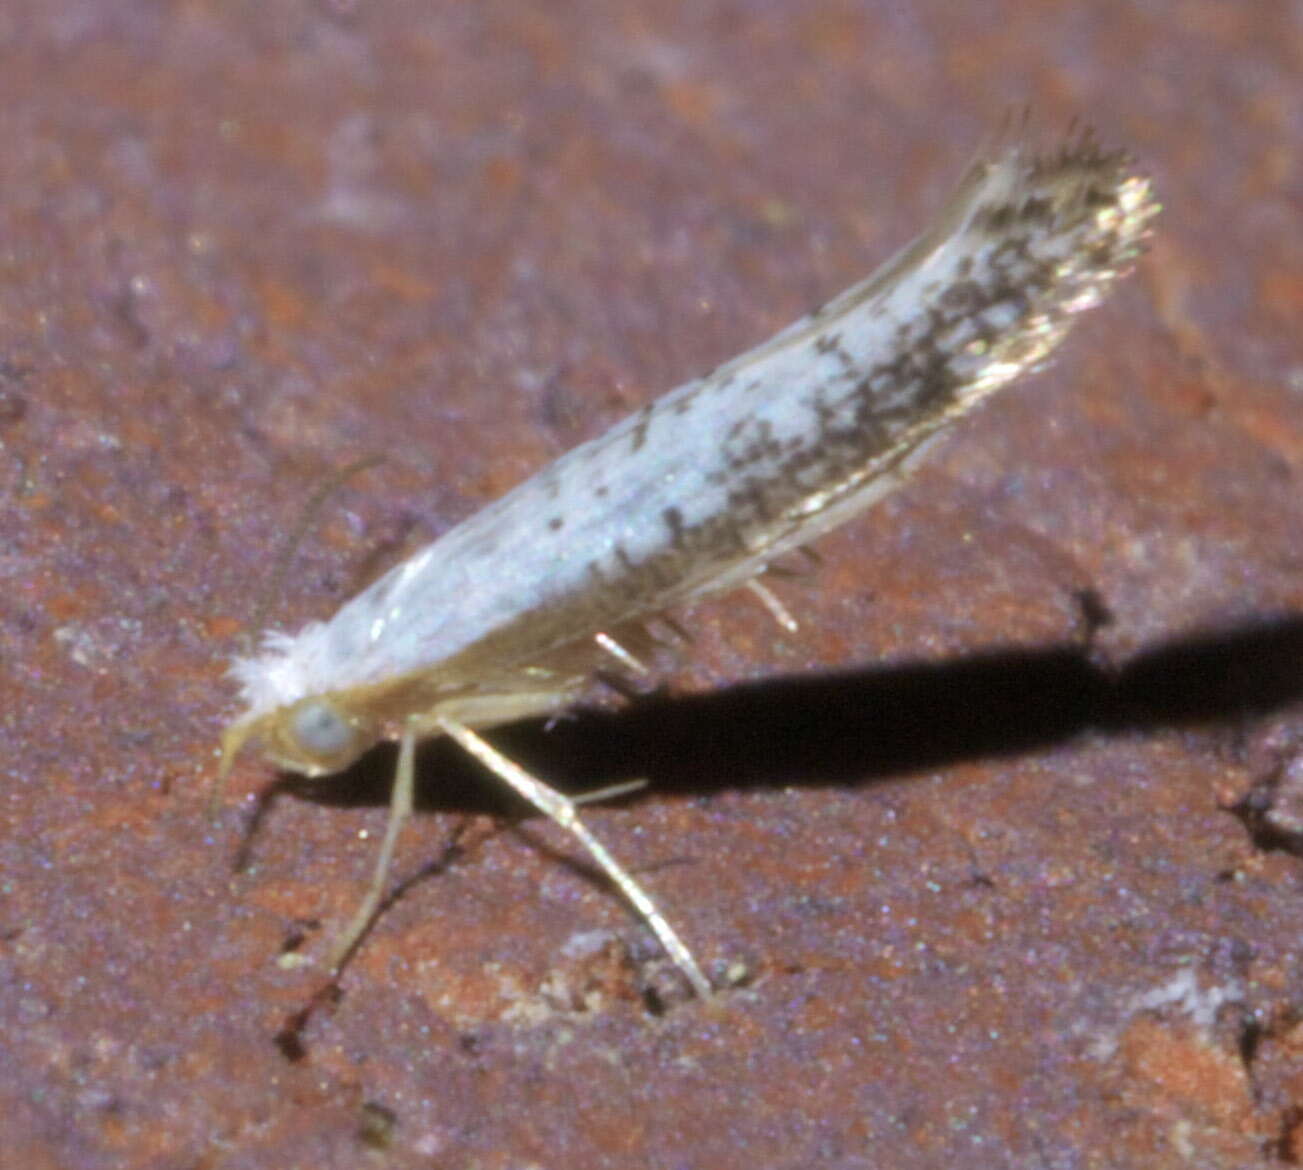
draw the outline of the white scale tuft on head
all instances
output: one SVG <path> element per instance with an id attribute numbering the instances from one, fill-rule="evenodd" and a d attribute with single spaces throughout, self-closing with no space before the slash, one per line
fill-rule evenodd
<path id="1" fill-rule="evenodd" d="M 329 682 L 338 673 L 333 661 L 328 625 L 322 622 L 311 622 L 293 635 L 271 629 L 263 634 L 261 654 L 234 658 L 228 673 L 240 684 L 247 709 L 244 719 L 256 718 L 297 702 L 311 694 L 318 694 L 331 689 Z"/>

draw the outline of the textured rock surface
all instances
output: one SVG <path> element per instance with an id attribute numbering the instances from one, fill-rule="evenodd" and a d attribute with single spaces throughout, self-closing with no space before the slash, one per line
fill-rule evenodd
<path id="1" fill-rule="evenodd" d="M 801 1167 L 1262 1167 L 1303 1161 L 1303 862 L 1297 824 L 1303 733 L 1303 389 L 1297 4 L 1161 0 L 1154 4 L 866 3 L 240 4 L 54 0 L 0 11 L 0 705 L 5 744 L 0 856 L 0 1165 L 20 1167 Z M 713 1003 L 683 1002 L 645 932 L 545 822 L 499 820 L 473 768 L 442 746 L 424 754 L 425 811 L 400 851 L 411 884 L 385 913 L 332 997 L 307 963 L 361 894 L 392 757 L 382 752 L 339 780 L 268 803 L 240 875 L 231 866 L 269 771 L 248 761 L 216 826 L 203 818 L 215 736 L 234 705 L 222 672 L 313 489 L 358 454 L 387 458 L 334 497 L 274 601 L 275 621 L 324 615 L 381 567 L 656 393 L 744 348 L 861 275 L 915 230 L 1004 111 L 1027 102 L 1049 129 L 1083 113 L 1151 166 L 1167 207 L 1153 253 L 1110 305 L 1083 322 L 1054 365 L 968 422 L 908 490 L 818 547 L 824 564 L 808 581 L 779 586 L 805 628 L 782 636 L 754 602 L 736 598 L 684 616 L 697 638 L 667 697 L 501 738 L 541 773 L 583 787 L 643 774 L 653 787 L 591 817 L 715 972 L 742 979 Z"/>

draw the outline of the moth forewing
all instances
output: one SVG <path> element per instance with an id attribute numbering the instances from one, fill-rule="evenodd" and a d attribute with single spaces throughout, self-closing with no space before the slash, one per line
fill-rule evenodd
<path id="1" fill-rule="evenodd" d="M 526 716 L 556 713 L 578 702 L 600 661 L 638 672 L 645 662 L 618 632 L 671 607 L 749 583 L 781 624 L 794 626 L 789 613 L 754 579 L 776 559 L 846 520 L 904 482 L 948 424 L 1048 356 L 1077 313 L 1098 303 L 1137 253 L 1158 205 L 1126 154 L 1103 150 L 1086 131 L 1043 154 L 1018 141 L 992 150 L 973 167 L 927 231 L 877 272 L 761 345 L 668 394 L 558 460 L 379 579 L 324 622 L 312 622 L 295 635 L 267 634 L 261 654 L 234 660 L 247 709 L 224 739 L 224 767 L 250 739 L 281 766 L 317 775 L 338 771 L 381 738 L 403 743 L 386 836 L 367 897 L 332 953 L 336 963 L 357 943 L 384 891 L 397 833 L 411 809 L 412 747 L 419 737 L 446 734 L 580 840 L 646 921 L 695 991 L 710 988 L 692 954 L 643 890 L 578 820 L 574 803 L 499 754 L 478 732 Z"/>

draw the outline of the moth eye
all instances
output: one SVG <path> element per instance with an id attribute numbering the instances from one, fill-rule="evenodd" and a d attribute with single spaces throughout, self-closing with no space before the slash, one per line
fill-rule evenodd
<path id="1" fill-rule="evenodd" d="M 347 750 L 353 743 L 355 736 L 354 728 L 325 700 L 312 700 L 301 705 L 292 717 L 291 728 L 294 737 L 307 752 L 324 757 L 335 756 Z"/>

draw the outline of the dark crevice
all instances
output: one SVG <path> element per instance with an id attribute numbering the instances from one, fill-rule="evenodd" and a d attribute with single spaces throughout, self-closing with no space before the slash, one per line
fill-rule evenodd
<path id="1" fill-rule="evenodd" d="M 307 1059 L 309 1052 L 305 1037 L 308 1028 L 316 1014 L 322 1010 L 334 1010 L 342 1000 L 342 993 L 337 983 L 332 980 L 320 988 L 304 1006 L 289 1014 L 283 1027 L 273 1036 L 273 1042 L 284 1058 L 291 1064 L 301 1063 Z"/>

